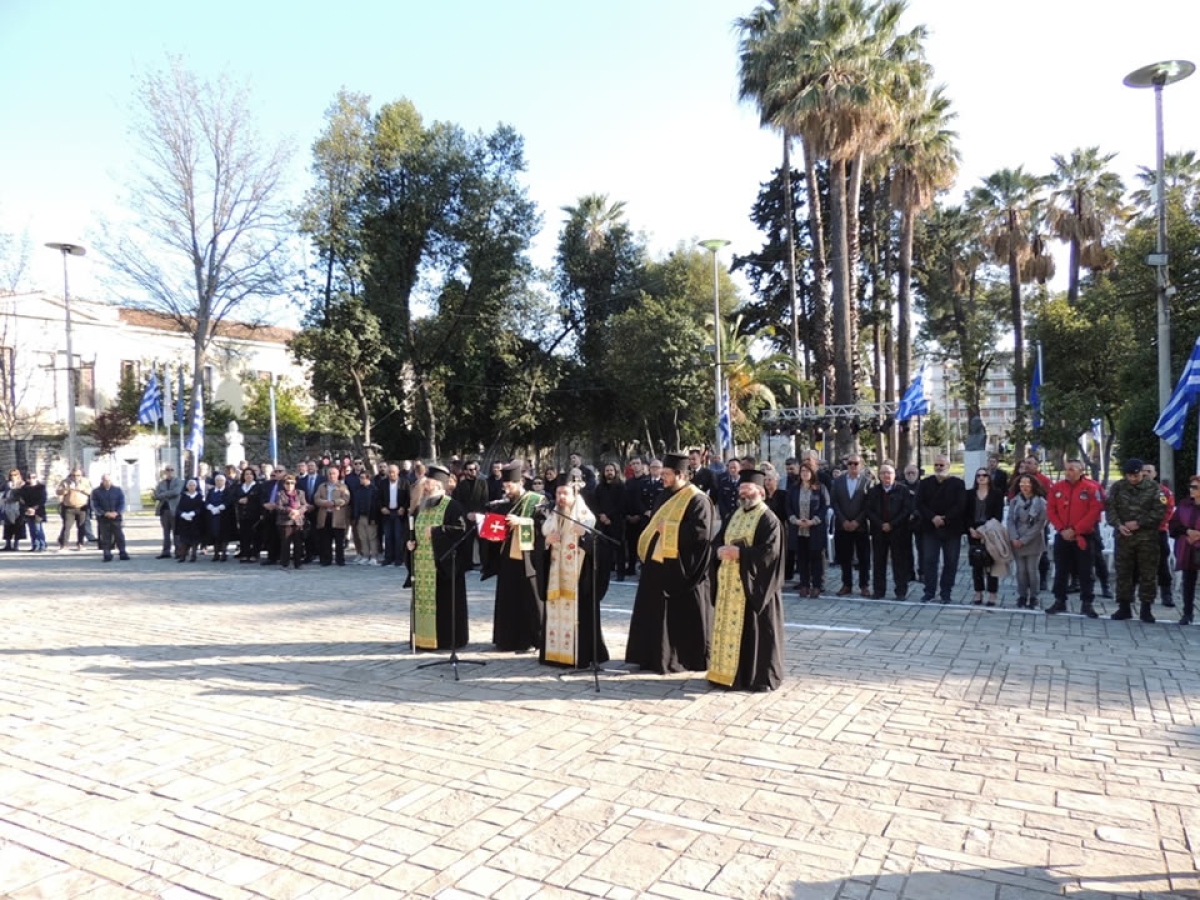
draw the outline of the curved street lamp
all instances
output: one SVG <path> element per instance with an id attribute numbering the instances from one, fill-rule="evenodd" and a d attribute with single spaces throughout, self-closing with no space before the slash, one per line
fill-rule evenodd
<path id="1" fill-rule="evenodd" d="M 1171 338 L 1169 312 L 1168 267 L 1164 173 L 1164 143 L 1162 93 L 1163 87 L 1189 77 L 1197 69 L 1193 63 L 1185 60 L 1169 60 L 1145 66 L 1128 74 L 1124 79 L 1125 86 L 1141 89 L 1153 87 L 1155 93 L 1156 141 L 1157 232 L 1156 253 L 1146 261 L 1157 269 L 1157 350 L 1159 411 L 1165 409 L 1172 395 L 1171 374 Z M 1160 454 L 1159 477 L 1174 485 L 1174 455 L 1172 446 L 1160 438 Z"/>
<path id="2" fill-rule="evenodd" d="M 75 458 L 76 436 L 76 406 L 72 344 L 72 333 L 67 260 L 68 256 L 83 256 L 87 253 L 84 247 L 77 244 L 57 242 L 48 242 L 44 246 L 61 251 L 63 260 L 64 298 L 66 338 L 67 376 L 67 404 L 68 434 L 67 449 L 68 475 L 76 462 Z"/>
<path id="3" fill-rule="evenodd" d="M 699 246 L 711 252 L 713 264 L 714 323 L 715 391 L 715 407 L 716 419 L 714 447 L 718 455 L 723 455 L 723 444 L 721 429 L 723 383 L 721 371 L 722 362 L 719 327 L 720 318 L 718 258 L 719 251 L 731 242 L 723 239 L 710 239 L 698 242 Z"/>

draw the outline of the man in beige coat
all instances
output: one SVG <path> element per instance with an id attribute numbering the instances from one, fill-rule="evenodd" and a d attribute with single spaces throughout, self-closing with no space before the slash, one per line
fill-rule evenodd
<path id="1" fill-rule="evenodd" d="M 341 472 L 337 466 L 329 466 L 327 470 L 327 480 L 316 487 L 313 498 L 317 509 L 315 522 L 320 565 L 325 568 L 335 561 L 338 566 L 345 566 L 345 537 L 350 515 L 350 492 L 341 479 Z"/>

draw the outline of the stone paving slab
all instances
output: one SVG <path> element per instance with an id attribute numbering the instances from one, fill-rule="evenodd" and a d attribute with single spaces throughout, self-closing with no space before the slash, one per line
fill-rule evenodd
<path id="1" fill-rule="evenodd" d="M 417 669 L 431 657 L 408 652 L 408 602 L 400 570 L 357 567 L 292 571 L 231 564 L 157 562 L 153 522 L 131 521 L 133 562 L 102 564 L 97 553 L 0 554 L 0 896 L 18 898 L 612 898 L 868 900 L 1200 897 L 1200 630 L 979 608 L 837 598 L 787 599 L 787 682 L 774 694 L 750 695 L 710 689 L 702 677 L 604 673 L 597 693 L 591 676 L 538 666 L 535 656 L 490 650 L 492 585 L 470 577 L 471 644 L 462 655 L 486 667 Z M 604 634 L 615 659 L 622 656 L 635 586 L 615 584 L 604 604 Z"/>

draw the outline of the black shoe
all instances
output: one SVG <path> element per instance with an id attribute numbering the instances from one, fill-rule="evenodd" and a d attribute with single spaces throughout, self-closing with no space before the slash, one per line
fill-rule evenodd
<path id="1" fill-rule="evenodd" d="M 1111 619 L 1117 621 L 1121 621 L 1128 620 L 1133 618 L 1131 607 L 1131 604 L 1126 603 L 1124 604 L 1120 604 L 1118 610 L 1112 614 Z"/>
<path id="2" fill-rule="evenodd" d="M 183 563 L 187 561 L 187 557 L 179 557 L 178 560 L 179 563 Z"/>
<path id="3" fill-rule="evenodd" d="M 1191 625 L 1193 622 L 1193 615 L 1191 612 L 1183 613 L 1178 622 L 1179 625 Z"/>
<path id="4" fill-rule="evenodd" d="M 1155 623 L 1156 621 L 1151 612 L 1151 603 L 1141 603 L 1139 618 L 1141 622 L 1149 624 Z"/>
<path id="5" fill-rule="evenodd" d="M 105 555 L 103 558 L 103 562 L 109 563 L 108 562 L 113 562 L 113 557 L 110 555 Z"/>
<path id="6" fill-rule="evenodd" d="M 1088 603 L 1082 605 L 1081 612 L 1084 616 L 1091 619 L 1095 619 L 1099 617 L 1092 604 Z"/>
<path id="7" fill-rule="evenodd" d="M 121 554 L 118 558 L 122 561 L 130 561 L 131 557 L 127 554 Z"/>
<path id="8" fill-rule="evenodd" d="M 217 563 L 221 561 L 221 558 L 219 553 L 215 553 L 211 561 L 214 563 Z"/>
<path id="9" fill-rule="evenodd" d="M 1101 592 L 1102 598 L 1107 599 L 1112 599 L 1112 594 L 1110 586 L 1106 583 L 1101 585 Z"/>
<path id="10" fill-rule="evenodd" d="M 1026 600 L 1022 597 L 1018 597 L 1016 603 L 1016 607 L 1019 609 L 1026 609 Z"/>
<path id="11" fill-rule="evenodd" d="M 614 577 L 616 582 L 625 582 L 625 574 L 618 574 Z"/>
<path id="12" fill-rule="evenodd" d="M 1057 601 L 1045 610 L 1046 615 L 1052 615 L 1062 613 L 1066 613 L 1068 610 L 1065 602 L 1056 600 Z"/>
<path id="13" fill-rule="evenodd" d="M 409 575 L 403 583 L 401 588 L 407 588 L 412 587 L 412 583 L 413 584 L 411 575 Z"/>
<path id="14" fill-rule="evenodd" d="M 171 558 L 171 553 L 161 553 L 154 558 L 156 559 L 167 559 Z"/>
<path id="15" fill-rule="evenodd" d="M 1160 602 L 1160 605 L 1166 608 L 1175 608 L 1176 605 L 1172 597 L 1168 596 L 1163 598 Z"/>

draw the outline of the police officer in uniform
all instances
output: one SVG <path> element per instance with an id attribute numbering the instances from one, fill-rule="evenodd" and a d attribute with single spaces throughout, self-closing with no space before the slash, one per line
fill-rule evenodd
<path id="1" fill-rule="evenodd" d="M 1116 598 L 1119 610 L 1111 616 L 1115 620 L 1132 619 L 1132 604 L 1136 580 L 1141 622 L 1154 623 L 1151 610 L 1155 595 L 1159 550 L 1158 532 L 1167 500 L 1155 480 L 1145 477 L 1142 460 L 1134 458 L 1127 461 L 1123 467 L 1124 479 L 1113 485 L 1107 500 L 1107 521 L 1120 534 L 1116 544 Z"/>

